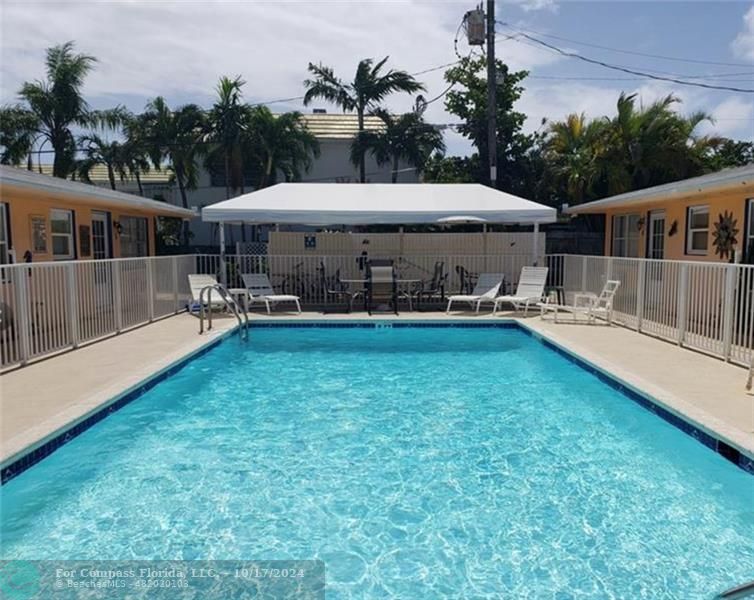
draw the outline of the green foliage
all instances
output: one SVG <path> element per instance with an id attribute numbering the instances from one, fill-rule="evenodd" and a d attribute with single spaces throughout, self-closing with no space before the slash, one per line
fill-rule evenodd
<path id="1" fill-rule="evenodd" d="M 39 126 L 39 120 L 35 114 L 20 105 L 9 105 L 0 108 L 0 164 L 19 165 L 25 160 L 30 158 Z"/>
<path id="2" fill-rule="evenodd" d="M 308 105 L 315 99 L 319 98 L 335 104 L 345 112 L 357 111 L 359 135 L 364 134 L 364 117 L 367 111 L 376 109 L 381 101 L 391 94 L 398 92 L 413 93 L 425 90 L 424 86 L 405 71 L 391 69 L 386 72 L 382 72 L 389 57 L 386 57 L 374 65 L 374 59 L 369 58 L 359 61 L 353 82 L 347 83 L 338 78 L 331 67 L 309 63 L 308 69 L 314 78 L 304 80 L 305 89 L 304 104 Z M 366 183 L 365 159 L 363 152 L 358 161 L 361 182 Z"/>
<path id="3" fill-rule="evenodd" d="M 429 183 L 475 183 L 479 169 L 478 162 L 480 157 L 476 153 L 469 157 L 449 156 L 434 155 L 430 157 L 425 166 L 424 170 L 423 181 Z"/>
<path id="4" fill-rule="evenodd" d="M 382 120 L 385 129 L 378 131 L 371 130 L 359 132 L 352 142 L 350 155 L 352 164 L 358 165 L 366 153 L 371 153 L 379 166 L 392 165 L 392 182 L 397 183 L 399 163 L 402 159 L 421 173 L 432 153 L 444 154 L 445 146 L 441 132 L 435 127 L 425 122 L 421 114 L 413 112 L 397 116 L 391 115 L 386 109 L 376 109 L 371 113 Z"/>
<path id="5" fill-rule="evenodd" d="M 671 94 L 645 107 L 637 106 L 635 95 L 621 94 L 618 100 L 616 115 L 611 118 L 588 120 L 585 115 L 569 115 L 564 121 L 551 123 L 544 141 L 544 156 L 555 185 L 555 194 L 567 199 L 572 205 L 598 198 L 644 188 L 699 175 L 709 170 L 710 158 L 723 141 L 719 137 L 699 136 L 695 132 L 700 124 L 710 118 L 707 114 L 699 112 L 684 117 L 673 108 L 680 101 Z"/>
<path id="6" fill-rule="evenodd" d="M 750 164 L 754 164 L 754 142 L 737 141 L 727 138 L 723 138 L 707 157 L 705 168 L 709 171 L 716 171 L 727 168 L 744 166 Z"/>
<path id="7" fill-rule="evenodd" d="M 523 133 L 522 129 L 526 115 L 513 109 L 515 102 L 520 99 L 524 89 L 520 84 L 527 75 L 526 71 L 512 72 L 502 61 L 496 60 L 496 68 L 501 81 L 497 85 L 496 99 L 497 103 L 497 157 L 498 187 L 506 191 L 527 195 L 523 189 L 524 173 L 527 167 L 527 154 L 533 146 L 533 137 Z M 476 163 L 478 170 L 474 180 L 489 185 L 487 122 L 487 91 L 486 62 L 484 57 L 466 57 L 445 73 L 446 82 L 456 84 L 446 95 L 445 106 L 448 111 L 461 119 L 462 123 L 458 128 L 459 133 L 470 140 L 478 151 L 479 159 Z"/>
<path id="8" fill-rule="evenodd" d="M 297 112 L 290 112 L 275 116 L 266 106 L 256 106 L 250 109 L 249 134 L 244 143 L 245 151 L 252 163 L 252 167 L 259 177 L 258 189 L 277 183 L 277 173 L 281 173 L 287 182 L 301 180 L 303 172 L 310 170 L 314 159 L 320 155 L 319 141 L 304 125 L 301 114 Z"/>

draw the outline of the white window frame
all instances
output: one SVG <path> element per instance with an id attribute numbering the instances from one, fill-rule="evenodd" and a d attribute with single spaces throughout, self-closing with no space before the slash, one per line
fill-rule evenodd
<path id="1" fill-rule="evenodd" d="M 612 219 L 611 246 L 611 255 L 617 257 L 621 257 L 638 258 L 640 251 L 639 247 L 640 235 L 639 237 L 638 223 L 641 218 L 641 214 L 636 213 L 623 214 L 613 215 Z M 634 242 L 635 254 L 629 254 L 630 242 Z M 619 241 L 623 246 L 621 252 L 616 248 Z M 630 227 L 633 219 L 634 227 Z"/>
<path id="2" fill-rule="evenodd" d="M 50 226 L 51 246 L 50 250 L 54 260 L 70 260 L 75 258 L 74 219 L 73 211 L 68 209 L 50 209 Z M 70 225 L 70 233 L 54 232 L 53 222 L 60 219 L 64 214 Z M 65 254 L 55 254 L 55 238 L 68 238 L 68 244 L 69 252 Z"/>
<path id="3" fill-rule="evenodd" d="M 149 256 L 149 221 L 147 217 L 125 215 L 121 215 L 119 219 L 121 225 L 120 240 L 120 254 L 121 258 L 132 258 Z M 127 225 L 128 222 L 137 222 L 144 225 L 144 240 L 137 239 L 133 240 L 130 239 L 130 232 Z M 138 253 L 124 252 L 124 248 L 129 245 L 134 245 L 138 251 L 139 244 L 143 244 L 144 253 Z"/>
<path id="4" fill-rule="evenodd" d="M 696 206 L 688 206 L 686 214 L 686 255 L 706 256 L 709 250 L 710 214 L 709 205 L 698 205 Z M 707 244 L 704 249 L 698 249 L 693 247 L 694 233 L 702 233 L 706 233 Z M 694 214 L 707 214 L 707 226 L 703 228 L 699 227 L 692 227 L 692 222 Z"/>
<path id="5" fill-rule="evenodd" d="M 7 203 L 0 202 L 0 247 L 4 247 L 4 252 L 0 252 L 0 264 L 12 264 L 12 258 L 10 244 L 10 227 L 8 209 Z"/>

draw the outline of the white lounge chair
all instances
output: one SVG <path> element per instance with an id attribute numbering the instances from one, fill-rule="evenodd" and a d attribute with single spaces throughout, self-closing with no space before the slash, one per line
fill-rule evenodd
<path id="1" fill-rule="evenodd" d="M 189 306 L 190 312 L 198 311 L 203 303 L 206 308 L 211 310 L 216 309 L 222 309 L 226 308 L 226 303 L 216 290 L 209 290 L 204 293 L 204 297 L 200 300 L 201 291 L 208 286 L 217 285 L 217 280 L 213 275 L 195 274 L 189 274 L 188 278 L 192 299 L 191 305 Z"/>
<path id="2" fill-rule="evenodd" d="M 504 278 L 504 274 L 498 273 L 481 273 L 471 295 L 452 295 L 448 297 L 448 302 L 446 314 L 450 313 L 451 305 L 455 302 L 465 302 L 474 307 L 477 314 L 482 303 L 494 303 Z"/>
<path id="3" fill-rule="evenodd" d="M 273 289 L 267 274 L 242 274 L 242 279 L 249 295 L 248 299 L 250 303 L 261 303 L 265 304 L 268 314 L 271 314 L 271 307 L 278 303 L 285 302 L 291 302 L 295 303 L 299 314 L 302 312 L 299 297 L 294 295 L 276 294 Z"/>
<path id="4" fill-rule="evenodd" d="M 529 306 L 542 301 L 548 273 L 549 269 L 546 267 L 523 267 L 521 271 L 517 287 L 515 294 L 499 296 L 495 298 L 493 310 L 493 314 L 496 313 L 500 305 L 504 303 L 511 303 L 517 311 L 522 307 L 524 308 L 524 315 L 528 314 Z"/>
<path id="5" fill-rule="evenodd" d="M 541 310 L 542 318 L 548 312 L 552 312 L 554 316 L 554 320 L 556 323 L 559 311 L 569 312 L 575 316 L 579 314 L 585 315 L 589 323 L 593 323 L 597 316 L 603 317 L 608 323 L 612 323 L 613 311 L 613 301 L 621 282 L 617 280 L 608 280 L 599 295 L 583 292 L 575 294 L 573 305 L 560 304 L 545 302 L 537 303 Z"/>

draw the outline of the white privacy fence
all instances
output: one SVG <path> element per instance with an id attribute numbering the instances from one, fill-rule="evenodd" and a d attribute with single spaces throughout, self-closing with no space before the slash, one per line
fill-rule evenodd
<path id="1" fill-rule="evenodd" d="M 226 255 L 226 284 L 230 287 L 242 287 L 241 273 L 264 273 L 268 275 L 276 292 L 299 295 L 303 304 L 312 307 L 324 307 L 342 303 L 342 299 L 328 292 L 345 280 L 363 280 L 366 276 L 366 259 L 393 259 L 398 279 L 404 281 L 409 290 L 431 280 L 437 268 L 444 274 L 444 289 L 446 293 L 470 293 L 480 273 L 489 272 L 502 273 L 505 277 L 505 288 L 511 288 L 517 281 L 522 267 L 532 264 L 532 254 L 478 255 L 438 255 L 402 256 L 371 253 L 367 256 L 350 254 L 321 256 L 307 255 Z M 201 272 L 221 276 L 220 257 L 216 255 L 198 255 Z M 542 256 L 540 262 L 546 259 Z"/>
<path id="2" fill-rule="evenodd" d="M 4 367 L 25 362 L 148 322 L 184 309 L 190 294 L 187 275 L 197 271 L 197 257 L 193 255 L 182 256 L 9 265 L 0 268 L 0 366 Z"/>
<path id="3" fill-rule="evenodd" d="M 737 363 L 748 365 L 751 360 L 754 343 L 754 266 L 704 262 L 653 260 L 592 256 L 552 255 L 547 258 L 567 296 L 572 292 L 583 291 L 599 292 L 608 278 L 622 281 L 614 303 L 615 321 L 638 331 L 672 341 L 683 346 L 719 356 Z"/>
<path id="4" fill-rule="evenodd" d="M 241 273 L 266 273 L 278 292 L 297 294 L 308 308 L 334 306 L 343 299 L 327 292 L 344 280 L 361 280 L 366 276 L 364 256 L 350 254 L 326 256 L 298 255 L 226 255 L 224 271 L 218 254 L 10 265 L 0 267 L 0 366 L 7 367 L 70 348 L 184 310 L 190 298 L 187 276 L 192 273 L 214 274 L 230 287 L 242 287 Z M 618 279 L 622 283 L 615 300 L 615 321 L 628 327 L 742 364 L 750 362 L 754 343 L 754 266 L 568 255 L 547 255 L 538 262 L 550 266 L 550 291 L 563 291 L 568 302 L 576 291 L 599 292 L 607 279 Z M 393 258 L 398 275 L 410 291 L 431 280 L 436 269 L 443 273 L 445 294 L 471 291 L 480 273 L 503 272 L 506 291 L 514 291 L 521 268 L 531 264 L 531 255 L 433 255 L 411 256 L 373 256 L 369 258 Z M 436 308 L 443 304 L 439 295 L 432 300 Z"/>

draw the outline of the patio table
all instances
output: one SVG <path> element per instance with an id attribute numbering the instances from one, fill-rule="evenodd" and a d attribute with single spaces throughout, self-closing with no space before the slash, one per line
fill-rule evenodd
<path id="1" fill-rule="evenodd" d="M 370 281 L 367 279 L 340 279 L 341 283 L 347 284 L 348 286 L 361 284 L 365 286 Z M 419 279 L 396 279 L 395 282 L 397 287 L 405 286 L 407 285 L 419 283 L 423 280 Z M 410 310 L 412 313 L 413 309 L 412 304 L 410 298 L 409 299 Z M 365 301 L 365 311 L 366 307 L 367 298 L 365 293 L 364 299 Z"/>

